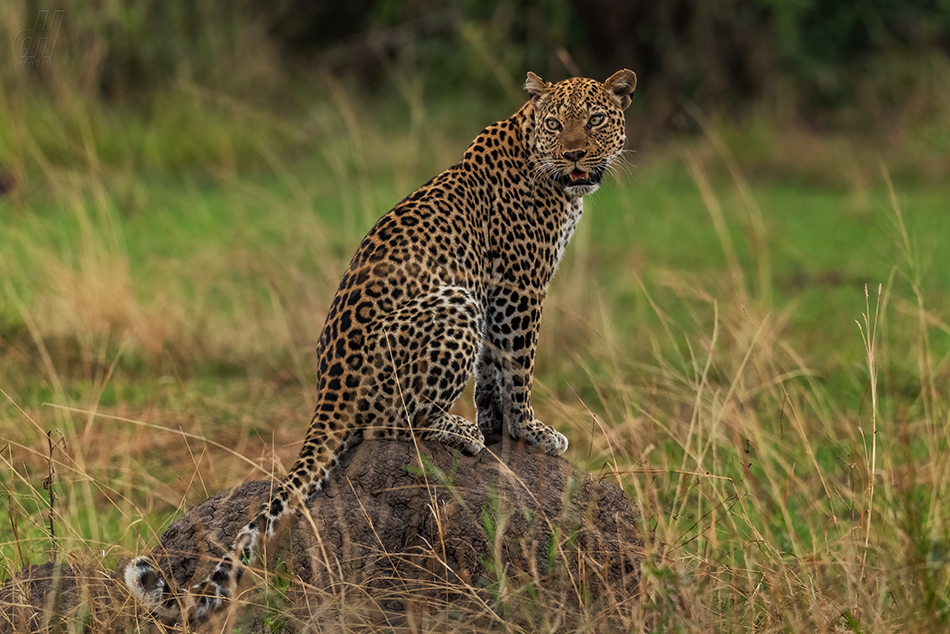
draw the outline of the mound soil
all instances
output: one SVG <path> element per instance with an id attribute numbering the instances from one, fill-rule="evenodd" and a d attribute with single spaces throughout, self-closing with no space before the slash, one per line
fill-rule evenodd
<path id="1" fill-rule="evenodd" d="M 532 596 L 542 593 L 567 605 L 639 603 L 645 543 L 639 508 L 614 484 L 592 478 L 562 458 L 544 455 L 506 438 L 490 444 L 478 456 L 466 456 L 442 445 L 378 440 L 366 441 L 345 456 L 331 483 L 267 545 L 266 565 L 246 577 L 238 591 L 238 620 L 246 630 L 257 631 L 279 614 L 287 631 L 305 628 L 317 605 L 368 604 L 385 623 L 420 611 L 459 610 L 468 605 L 490 614 L 492 598 L 518 587 Z M 173 587 L 186 588 L 203 578 L 254 511 L 267 502 L 271 482 L 250 482 L 200 503 L 167 530 L 152 555 Z M 115 572 L 105 573 L 77 566 L 29 567 L 0 590 L 0 632 L 27 631 L 58 614 L 74 613 L 81 603 L 121 606 L 116 623 L 136 611 L 120 580 L 124 561 Z M 103 630 L 112 621 L 101 607 L 93 611 Z M 93 593 L 81 589 L 85 584 L 96 589 Z"/>

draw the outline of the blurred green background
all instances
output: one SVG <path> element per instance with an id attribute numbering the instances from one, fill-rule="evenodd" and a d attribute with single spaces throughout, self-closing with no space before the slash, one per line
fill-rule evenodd
<path id="1" fill-rule="evenodd" d="M 547 300 L 534 393 L 537 414 L 569 435 L 571 460 L 613 473 L 647 508 L 647 517 L 720 626 L 743 631 L 815 631 L 845 613 L 869 631 L 937 631 L 948 623 L 950 352 L 950 0 L 393 1 L 309 2 L 299 0 L 4 1 L 0 6 L 0 324 L 0 449 L 11 530 L 0 528 L 4 572 L 47 556 L 46 432 L 55 434 L 60 547 L 114 560 L 151 547 L 180 510 L 239 482 L 281 471 L 295 456 L 313 405 L 314 345 L 347 259 L 378 216 L 459 157 L 478 131 L 520 107 L 527 70 L 552 81 L 579 74 L 601 79 L 626 66 L 640 78 L 628 117 L 628 166 L 593 196 Z M 758 602 L 760 589 L 784 586 L 816 599 L 807 605 L 778 591 Z"/>

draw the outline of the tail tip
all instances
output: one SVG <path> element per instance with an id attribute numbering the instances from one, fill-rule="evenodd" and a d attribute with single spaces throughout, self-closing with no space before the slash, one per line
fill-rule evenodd
<path id="1" fill-rule="evenodd" d="M 131 560 L 126 566 L 124 572 L 124 580 L 131 593 L 153 613 L 164 621 L 172 622 L 178 619 L 180 615 L 180 610 L 177 599 L 169 593 L 169 586 L 162 571 L 146 556 L 140 556 Z"/>

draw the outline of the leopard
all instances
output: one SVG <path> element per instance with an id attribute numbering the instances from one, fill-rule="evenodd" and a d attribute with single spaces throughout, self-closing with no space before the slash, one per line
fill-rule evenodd
<path id="1" fill-rule="evenodd" d="M 623 68 L 601 82 L 579 77 L 551 83 L 529 71 L 524 86 L 529 98 L 512 116 L 487 127 L 473 140 L 460 161 L 426 183 L 381 217 L 364 237 L 339 284 L 317 344 L 318 373 L 316 406 L 300 454 L 286 476 L 274 481 L 272 496 L 241 530 L 207 577 L 179 595 L 149 555 L 135 558 L 125 568 L 125 581 L 133 593 L 160 622 L 198 624 L 229 604 L 233 590 L 282 521 L 325 487 L 343 454 L 364 439 L 419 439 L 447 443 L 470 455 L 483 449 L 486 435 L 504 433 L 550 455 L 561 455 L 568 449 L 568 438 L 536 417 L 530 400 L 543 303 L 552 279 L 582 215 L 584 197 L 598 190 L 604 176 L 624 164 L 626 115 L 637 82 L 636 73 Z M 475 422 L 451 412 L 474 374 Z"/>

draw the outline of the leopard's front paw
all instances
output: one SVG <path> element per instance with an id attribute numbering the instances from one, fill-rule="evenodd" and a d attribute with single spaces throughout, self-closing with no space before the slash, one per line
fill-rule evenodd
<path id="1" fill-rule="evenodd" d="M 533 446 L 540 448 L 548 454 L 554 456 L 558 456 L 562 454 L 567 450 L 569 443 L 567 438 L 552 427 L 536 419 L 522 429 L 522 436 L 526 442 Z"/>
<path id="2" fill-rule="evenodd" d="M 547 454 L 554 456 L 559 456 L 566 452 L 569 446 L 569 442 L 565 435 L 550 427 L 549 428 L 549 433 L 544 436 L 540 445 Z"/>

